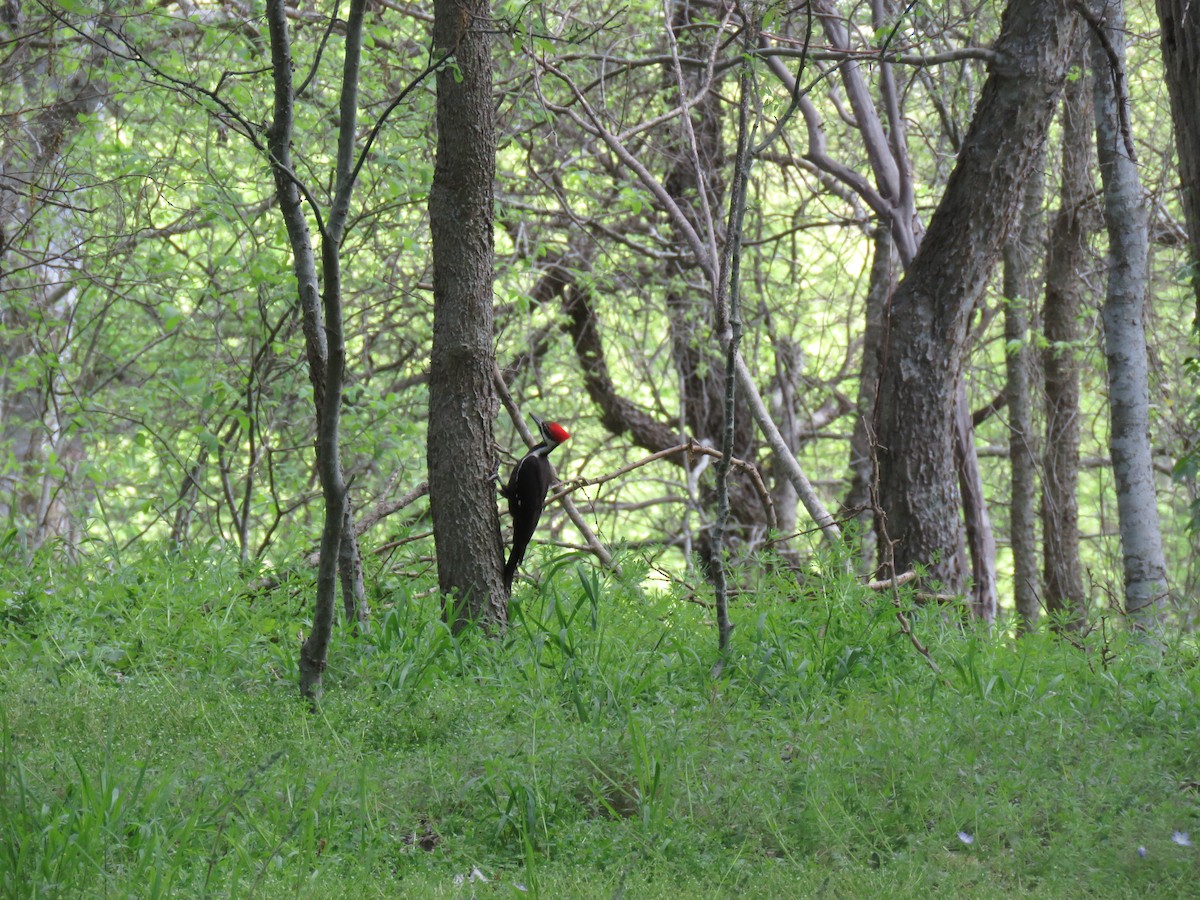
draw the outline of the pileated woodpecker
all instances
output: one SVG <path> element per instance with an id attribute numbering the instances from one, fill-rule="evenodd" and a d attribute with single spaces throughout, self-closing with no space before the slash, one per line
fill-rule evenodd
<path id="1" fill-rule="evenodd" d="M 534 416 L 543 440 L 530 450 L 514 467 L 507 485 L 500 488 L 501 494 L 507 498 L 513 522 L 513 534 L 512 547 L 504 572 L 505 588 L 510 591 L 517 568 L 521 562 L 539 521 L 553 476 L 548 456 L 560 444 L 571 437 L 564 427 L 557 423 L 544 421 Z"/>

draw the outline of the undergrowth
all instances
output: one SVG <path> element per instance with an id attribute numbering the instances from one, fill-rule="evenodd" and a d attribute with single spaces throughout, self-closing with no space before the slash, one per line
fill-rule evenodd
<path id="1" fill-rule="evenodd" d="M 631 570 L 622 581 L 570 556 L 545 560 L 541 584 L 518 589 L 506 635 L 450 634 L 428 584 L 378 579 L 370 634 L 336 633 L 322 703 L 315 715 L 297 694 L 295 659 L 308 614 L 309 584 L 281 579 L 257 593 L 246 587 L 263 579 L 217 549 L 185 557 L 146 547 L 135 557 L 90 559 L 86 567 L 61 566 L 49 555 L 5 570 L 0 589 L 0 889 L 4 897 L 165 896 L 589 897 L 828 896 L 1196 896 L 1200 877 L 1200 666 L 1194 643 L 1154 650 L 1107 626 L 1075 646 L 1041 633 L 1021 639 L 958 627 L 943 611 L 902 606 L 939 673 L 900 631 L 892 596 L 865 590 L 846 576 L 815 571 L 800 588 L 787 578 L 766 579 L 734 604 L 734 655 L 714 678 L 716 633 L 701 590 L 650 591 Z"/>

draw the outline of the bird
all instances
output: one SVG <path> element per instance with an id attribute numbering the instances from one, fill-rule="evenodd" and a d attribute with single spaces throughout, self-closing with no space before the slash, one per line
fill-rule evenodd
<path id="1" fill-rule="evenodd" d="M 543 440 L 535 446 L 515 465 L 506 486 L 501 486 L 500 493 L 507 499 L 513 522 L 512 546 L 504 572 L 505 589 L 510 593 L 516 571 L 522 560 L 542 514 L 547 493 L 554 477 L 548 456 L 558 446 L 570 438 L 570 434 L 562 425 L 533 416 Z"/>

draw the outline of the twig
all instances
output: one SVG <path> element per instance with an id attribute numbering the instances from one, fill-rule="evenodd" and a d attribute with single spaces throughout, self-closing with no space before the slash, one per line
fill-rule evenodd
<path id="1" fill-rule="evenodd" d="M 590 479 L 575 479 L 564 483 L 562 487 L 549 498 L 547 502 L 561 499 L 574 492 L 583 488 L 600 485 L 612 481 L 648 464 L 684 452 L 691 456 L 701 455 L 720 459 L 721 455 L 720 451 L 690 439 L 686 442 L 651 454 L 637 461 L 629 463 L 610 473 Z M 773 503 L 763 481 L 757 465 L 733 456 L 730 461 L 731 465 L 746 472 L 760 498 L 767 513 L 768 525 L 774 529 L 777 522 Z"/>

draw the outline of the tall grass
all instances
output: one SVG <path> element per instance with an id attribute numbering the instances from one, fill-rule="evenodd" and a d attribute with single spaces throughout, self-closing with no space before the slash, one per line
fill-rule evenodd
<path id="1" fill-rule="evenodd" d="M 158 896 L 754 896 L 974 894 L 980 896 L 1187 896 L 1200 880 L 1200 756 L 1200 655 L 1187 643 L 1157 655 L 1106 627 L 1076 648 L 1039 633 L 1020 641 L 950 625 L 941 611 L 908 607 L 907 614 L 942 672 L 934 672 L 898 628 L 893 603 L 836 574 L 810 578 L 801 592 L 785 577 L 767 578 L 734 606 L 734 657 L 714 679 L 715 629 L 697 593 L 652 593 L 567 558 L 546 561 L 541 587 L 520 589 L 506 636 L 450 633 L 426 584 L 384 581 L 370 637 L 337 634 L 323 704 L 315 716 L 297 696 L 294 661 L 311 593 L 303 582 L 255 595 L 243 587 L 255 578 L 215 548 L 191 558 L 144 550 L 137 556 L 63 569 L 48 556 L 3 573 L 0 595 L 0 893 L 7 897 Z"/>

